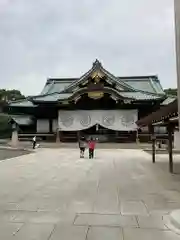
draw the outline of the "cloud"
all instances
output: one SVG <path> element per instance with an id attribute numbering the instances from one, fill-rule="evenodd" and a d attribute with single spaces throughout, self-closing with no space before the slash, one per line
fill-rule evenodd
<path id="1" fill-rule="evenodd" d="M 106 68 L 116 75 L 122 76 L 127 75 L 135 75 L 158 74 L 163 86 L 168 87 L 176 86 L 176 72 L 175 66 L 173 0 L 110 0 L 90 0 L 81 0 L 77 1 L 71 0 L 62 1 L 56 0 L 33 0 L 29 1 L 19 0 L 0 0 L 0 79 L 1 87 L 14 88 L 18 88 L 26 94 L 36 94 L 40 92 L 44 85 L 47 77 L 51 76 L 56 77 L 78 77 L 89 69 L 92 63 L 96 58 L 100 59 Z"/>

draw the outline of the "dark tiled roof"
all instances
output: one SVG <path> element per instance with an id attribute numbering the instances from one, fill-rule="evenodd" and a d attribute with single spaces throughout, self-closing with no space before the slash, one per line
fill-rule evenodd
<path id="1" fill-rule="evenodd" d="M 19 125 L 29 125 L 33 123 L 33 121 L 31 117 L 32 116 L 20 115 L 12 115 L 11 118 Z"/>
<path id="2" fill-rule="evenodd" d="M 163 94 L 164 92 L 159 80 L 157 80 L 157 76 L 135 76 L 133 77 L 118 77 L 117 79 L 121 81 L 128 85 L 132 88 L 138 90 L 151 93 Z M 48 79 L 44 88 L 42 92 L 41 93 L 42 95 L 56 92 L 60 92 L 66 89 L 70 85 L 78 80 L 78 78 L 51 78 L 53 79 Z"/>
<path id="3" fill-rule="evenodd" d="M 9 103 L 8 105 L 11 107 L 35 107 L 35 106 L 30 100 L 24 99 L 22 100 L 14 101 Z"/>

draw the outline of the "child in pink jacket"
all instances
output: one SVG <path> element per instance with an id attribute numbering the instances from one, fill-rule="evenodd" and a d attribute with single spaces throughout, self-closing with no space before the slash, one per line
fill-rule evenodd
<path id="1" fill-rule="evenodd" d="M 93 139 L 92 137 L 88 143 L 89 151 L 89 159 L 94 158 L 94 151 L 96 142 L 93 140 Z"/>

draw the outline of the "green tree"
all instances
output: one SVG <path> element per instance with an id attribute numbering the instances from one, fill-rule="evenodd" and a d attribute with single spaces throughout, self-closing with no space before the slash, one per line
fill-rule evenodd
<path id="1" fill-rule="evenodd" d="M 13 90 L 0 89 L 0 101 L 3 102 L 3 101 L 5 102 L 9 101 L 13 101 L 25 98 L 25 96 L 21 94 L 22 93 L 18 90 L 13 89 Z"/>
<path id="2" fill-rule="evenodd" d="M 2 109 L 6 106 L 9 101 L 13 101 L 18 100 L 25 98 L 25 96 L 21 94 L 22 93 L 18 90 L 12 90 L 0 89 L 0 112 L 2 112 Z"/>
<path id="3" fill-rule="evenodd" d="M 177 95 L 177 88 L 167 88 L 169 89 L 165 89 L 164 92 L 168 95 L 178 96 Z"/>
<path id="4" fill-rule="evenodd" d="M 0 139 L 7 138 L 9 138 L 11 136 L 12 128 L 10 122 L 10 118 L 11 120 L 10 116 L 9 116 L 6 114 L 0 113 Z"/>
<path id="5" fill-rule="evenodd" d="M 7 105 L 8 101 L 12 101 L 19 100 L 25 98 L 25 96 L 21 94 L 22 93 L 18 90 L 13 89 L 13 90 L 0 89 L 0 138 L 6 138 L 11 136 L 12 129 L 11 126 L 10 121 L 11 117 L 6 114 L 2 113 L 4 107 Z"/>

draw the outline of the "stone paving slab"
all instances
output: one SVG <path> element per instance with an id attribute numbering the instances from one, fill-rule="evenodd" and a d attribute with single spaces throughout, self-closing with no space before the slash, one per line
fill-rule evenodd
<path id="1" fill-rule="evenodd" d="M 3 222 L 3 224 L 1 221 L 0 226 L 0 239 L 4 240 L 8 240 L 13 238 L 14 240 L 13 236 L 22 228 L 23 224 L 17 223 L 11 223 L 5 222 L 7 223 Z"/>
<path id="2" fill-rule="evenodd" d="M 122 201 L 121 204 L 121 211 L 122 215 L 148 215 L 147 209 L 145 205 L 142 201 Z"/>
<path id="3" fill-rule="evenodd" d="M 58 240 L 62 239 L 67 240 L 86 240 L 87 232 L 88 232 L 88 228 L 86 227 L 64 226 L 57 226 L 54 231 L 52 235 L 49 240 Z"/>
<path id="4" fill-rule="evenodd" d="M 62 217 L 60 213 L 54 212 L 39 212 L 21 211 L 9 211 L 5 213 L 7 214 L 7 220 L 9 216 L 9 221 L 13 222 L 22 223 L 48 223 L 55 224 L 59 223 L 62 219 Z M 6 218 L 6 215 L 5 216 Z M 74 217 L 75 219 L 75 216 Z"/>
<path id="5" fill-rule="evenodd" d="M 138 216 L 137 218 L 139 227 L 142 228 L 148 229 L 152 229 L 167 230 L 167 228 L 163 220 L 163 217 L 161 216 L 147 216 L 149 217 L 142 216 Z"/>
<path id="6" fill-rule="evenodd" d="M 46 224 L 36 224 L 28 223 L 30 224 L 25 224 L 20 231 L 16 233 L 13 239 L 16 240 L 46 240 L 46 239 L 48 240 L 52 233 L 55 227 L 54 225 Z"/>
<path id="7" fill-rule="evenodd" d="M 125 229 L 123 230 L 124 238 L 126 240 L 135 240 L 133 239 L 142 240 L 180 240 L 180 235 L 176 235 L 176 234 L 170 231 L 164 231 L 145 229 Z"/>
<path id="8" fill-rule="evenodd" d="M 98 214 L 81 214 L 79 215 L 78 215 L 74 223 L 75 225 L 94 226 L 106 226 L 113 227 L 117 226 L 122 227 L 128 227 L 126 226 L 133 227 L 138 227 L 138 224 L 136 218 L 133 216 L 126 216 L 116 215 L 110 214 L 112 215 Z"/>
<path id="9" fill-rule="evenodd" d="M 91 227 L 88 232 L 87 239 L 88 240 L 101 240 L 99 239 L 108 240 L 123 240 L 123 236 L 122 229 L 116 228 L 112 228 L 96 227 Z"/>

